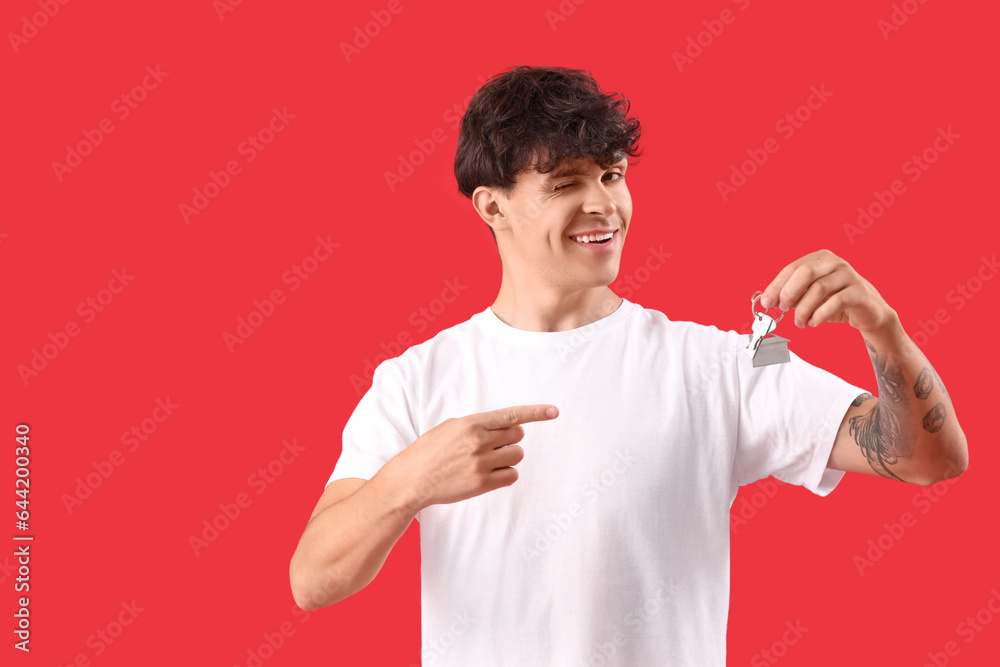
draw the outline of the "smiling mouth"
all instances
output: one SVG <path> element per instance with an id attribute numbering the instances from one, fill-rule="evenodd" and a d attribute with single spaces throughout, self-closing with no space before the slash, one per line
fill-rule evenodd
<path id="1" fill-rule="evenodd" d="M 582 244 L 605 244 L 614 239 L 617 232 L 617 230 L 603 234 L 599 234 L 583 236 L 570 236 L 570 239 Z"/>

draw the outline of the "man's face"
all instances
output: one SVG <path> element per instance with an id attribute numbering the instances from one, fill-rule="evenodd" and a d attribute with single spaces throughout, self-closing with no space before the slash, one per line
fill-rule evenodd
<path id="1" fill-rule="evenodd" d="M 621 255 L 631 215 L 631 197 L 624 179 L 628 163 L 623 159 L 604 170 L 590 158 L 572 161 L 565 161 L 548 174 L 526 169 L 518 175 L 517 184 L 508 200 L 500 196 L 507 224 L 496 228 L 500 253 L 505 269 L 512 271 L 515 282 L 552 286 L 565 292 L 610 285 L 618 275 Z M 613 237 L 602 243 L 571 238 L 584 234 L 599 234 L 612 231 Z"/>

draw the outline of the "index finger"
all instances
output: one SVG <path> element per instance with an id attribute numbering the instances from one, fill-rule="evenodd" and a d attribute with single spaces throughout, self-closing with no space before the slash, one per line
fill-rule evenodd
<path id="1" fill-rule="evenodd" d="M 548 404 L 537 404 L 533 405 L 524 405 L 508 407 L 482 413 L 480 413 L 484 427 L 491 430 L 506 428 L 518 424 L 530 422 L 549 420 L 558 416 L 558 408 Z"/>
<path id="2" fill-rule="evenodd" d="M 764 290 L 760 300 L 761 306 L 768 310 L 779 305 L 779 297 L 781 290 L 800 264 L 804 262 L 806 258 L 804 257 L 798 259 L 784 267 L 769 285 Z"/>

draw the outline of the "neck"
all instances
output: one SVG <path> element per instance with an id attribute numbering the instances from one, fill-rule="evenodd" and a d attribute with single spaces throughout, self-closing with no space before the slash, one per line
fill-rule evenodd
<path id="1" fill-rule="evenodd" d="M 518 289 L 505 273 L 499 293 L 491 308 L 496 316 L 505 323 L 515 328 L 528 331 L 545 332 L 565 331 L 581 327 L 604 318 L 614 312 L 624 302 L 607 285 L 567 290 L 552 286 L 541 287 L 534 285 Z"/>

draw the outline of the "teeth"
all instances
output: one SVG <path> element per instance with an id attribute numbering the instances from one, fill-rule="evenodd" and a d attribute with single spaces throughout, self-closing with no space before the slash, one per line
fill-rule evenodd
<path id="1" fill-rule="evenodd" d="M 587 243 L 591 242 L 600 241 L 606 240 L 612 238 L 613 232 L 602 234 L 594 234 L 590 235 L 578 236 L 571 237 L 571 239 L 581 242 Z"/>

